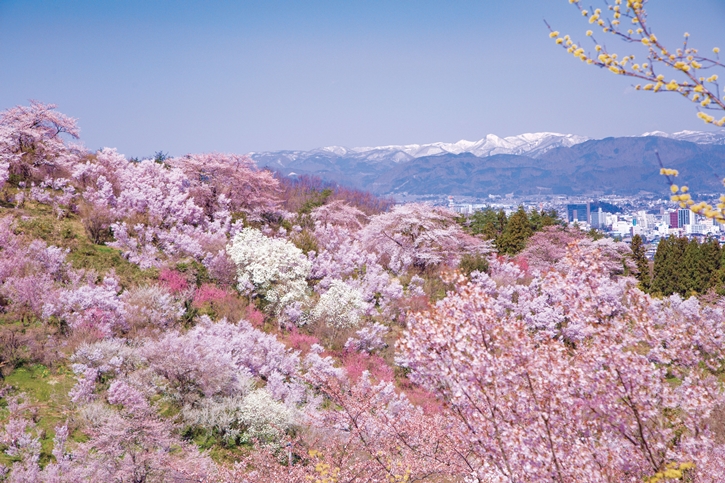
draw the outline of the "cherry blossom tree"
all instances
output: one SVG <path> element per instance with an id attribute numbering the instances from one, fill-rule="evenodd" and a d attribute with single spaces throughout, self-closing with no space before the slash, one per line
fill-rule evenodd
<path id="1" fill-rule="evenodd" d="M 312 428 L 304 437 L 293 441 L 288 450 L 291 460 L 297 460 L 292 466 L 284 464 L 270 451 L 257 451 L 235 466 L 226 476 L 227 481 L 247 481 L 251 483 L 283 480 L 292 482 L 317 481 L 335 481 L 398 482 L 443 479 L 453 477 L 461 478 L 471 472 L 465 449 L 458 447 L 455 439 L 451 434 L 451 426 L 444 416 L 434 413 L 428 413 L 410 403 L 404 395 L 397 393 L 390 382 L 374 383 L 367 373 L 353 382 L 340 375 L 314 373 L 307 376 L 309 382 L 315 386 L 337 410 L 322 411 L 312 416 Z"/>
<path id="2" fill-rule="evenodd" d="M 499 286 L 484 273 L 475 281 L 461 286 L 429 311 L 413 317 L 400 344 L 400 362 L 410 370 L 410 378 L 443 399 L 460 424 L 460 444 L 475 452 L 477 481 L 603 481 L 639 481 L 673 467 L 695 463 L 696 481 L 716 481 L 724 476 L 719 468 L 710 465 L 722 449 L 711 436 L 709 413 L 724 400 L 719 382 L 703 360 L 722 361 L 725 351 L 720 307 L 711 313 L 691 306 L 688 315 L 661 309 L 628 278 L 614 279 L 602 268 L 606 263 L 596 251 L 584 256 L 574 245 L 566 256 L 567 272 L 552 271 L 539 283 Z M 698 329 L 693 328 L 692 319 L 698 319 Z"/>
<path id="3" fill-rule="evenodd" d="M 228 209 L 234 212 L 244 212 L 257 221 L 265 213 L 275 212 L 279 208 L 280 202 L 279 193 L 280 189 L 278 181 L 270 171 L 257 169 L 253 161 L 249 157 L 229 154 L 209 153 L 207 154 L 195 154 L 169 160 L 169 164 L 182 170 L 191 184 L 191 192 L 197 204 L 210 216 L 221 208 L 220 203 L 225 203 L 224 209 Z"/>
<path id="4" fill-rule="evenodd" d="M 361 228 L 367 219 L 365 213 L 341 200 L 336 200 L 323 205 L 313 210 L 311 215 L 317 226 L 324 228 L 333 225 L 338 228 L 343 228 L 355 231 Z"/>
<path id="5" fill-rule="evenodd" d="M 421 269 L 442 263 L 453 263 L 465 252 L 486 252 L 489 246 L 483 241 L 466 234 L 455 221 L 455 214 L 443 208 L 417 203 L 395 206 L 391 211 L 371 217 L 370 222 L 360 233 L 364 246 L 368 249 L 376 252 L 382 257 L 387 258 L 389 267 L 398 273 L 410 267 Z"/>
<path id="6" fill-rule="evenodd" d="M 79 135 L 79 130 L 76 124 L 76 120 L 55 111 L 56 105 L 32 101 L 29 106 L 16 106 L 0 113 L 0 183 L 8 178 L 4 173 L 14 174 L 21 180 L 27 180 L 38 174 L 41 168 L 50 173 L 77 161 L 83 153 L 81 148 L 67 144 L 62 135 L 77 139 Z"/>

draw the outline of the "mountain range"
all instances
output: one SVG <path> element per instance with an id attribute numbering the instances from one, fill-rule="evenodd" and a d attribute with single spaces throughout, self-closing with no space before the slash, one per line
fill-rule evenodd
<path id="1" fill-rule="evenodd" d="M 594 139 L 569 134 L 547 133 L 533 133 L 503 138 L 490 134 L 478 141 L 459 141 L 455 143 L 439 143 L 350 148 L 333 146 L 304 151 L 253 152 L 248 155 L 261 167 L 267 167 L 287 175 L 314 175 L 328 181 L 387 195 L 404 194 L 425 195 L 429 194 L 482 197 L 492 194 L 635 194 L 643 192 L 662 193 L 664 180 L 659 174 L 658 151 L 665 166 L 679 170 L 682 176 L 678 181 L 701 193 L 718 192 L 722 187 L 722 178 L 725 174 L 725 132 L 705 132 L 683 131 L 672 134 L 658 132 L 646 133 L 640 136 Z"/>

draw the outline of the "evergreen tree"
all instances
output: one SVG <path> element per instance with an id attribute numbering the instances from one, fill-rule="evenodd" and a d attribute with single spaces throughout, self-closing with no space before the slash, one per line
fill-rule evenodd
<path id="1" fill-rule="evenodd" d="M 602 239 L 606 236 L 603 232 L 597 229 L 593 228 L 591 228 L 587 233 L 588 236 L 594 241 Z"/>
<path id="2" fill-rule="evenodd" d="M 544 210 L 538 211 L 534 210 L 527 214 L 523 207 L 519 207 L 517 212 L 508 217 L 503 210 L 496 211 L 490 208 L 475 212 L 470 217 L 460 219 L 459 223 L 465 226 L 468 232 L 475 235 L 481 235 L 488 240 L 492 240 L 500 253 L 511 254 L 517 253 L 523 249 L 529 237 L 535 232 L 548 226 L 563 225 L 563 223 L 558 217 L 556 210 Z M 514 225 L 512 227 L 511 223 L 515 217 Z"/>
<path id="3" fill-rule="evenodd" d="M 707 279 L 706 268 L 704 264 L 700 245 L 698 241 L 694 239 L 687 244 L 682 262 L 681 281 L 681 289 L 680 293 L 687 295 L 692 295 L 705 292 Z"/>
<path id="4" fill-rule="evenodd" d="M 680 293 L 684 295 L 685 290 L 682 284 L 682 279 L 683 259 L 688 242 L 686 238 L 679 238 L 671 236 L 660 241 L 655 255 L 654 262 L 653 278 L 651 288 L 652 293 L 666 296 L 675 293 Z"/>
<path id="5" fill-rule="evenodd" d="M 721 266 L 721 249 L 718 240 L 712 238 L 701 245 L 702 259 L 703 266 L 706 272 L 705 279 L 705 286 L 703 291 L 705 292 L 716 286 L 718 277 L 718 272 Z"/>
<path id="6" fill-rule="evenodd" d="M 720 249 L 720 254 L 719 267 L 714 276 L 711 282 L 714 287 L 719 295 L 725 295 L 725 248 Z"/>
<path id="7" fill-rule="evenodd" d="M 632 240 L 631 245 L 631 249 L 633 254 L 633 258 L 637 268 L 637 278 L 640 283 L 640 288 L 644 291 L 649 291 L 651 283 L 649 262 L 646 257 L 645 252 L 646 252 L 643 240 L 640 235 L 635 235 Z"/>
<path id="8" fill-rule="evenodd" d="M 502 234 L 505 228 L 507 221 L 505 213 L 502 211 L 497 212 L 489 208 L 479 211 L 477 211 L 471 215 L 468 230 L 475 235 L 482 235 L 489 240 L 495 240 Z"/>
<path id="9" fill-rule="evenodd" d="M 506 215 L 505 211 L 502 209 L 498 211 L 497 218 L 496 227 L 499 237 L 503 234 L 508 224 L 509 220 Z"/>
<path id="10" fill-rule="evenodd" d="M 533 233 L 529 223 L 529 219 L 526 212 L 521 205 L 518 210 L 510 217 L 503 233 L 495 242 L 496 247 L 499 253 L 513 255 L 524 249 L 528 239 Z"/>
<path id="11" fill-rule="evenodd" d="M 563 225 L 563 221 L 559 219 L 556 210 L 552 209 L 547 211 L 542 209 L 541 211 L 532 210 L 528 216 L 531 229 L 534 232 L 539 231 L 546 226 Z"/>

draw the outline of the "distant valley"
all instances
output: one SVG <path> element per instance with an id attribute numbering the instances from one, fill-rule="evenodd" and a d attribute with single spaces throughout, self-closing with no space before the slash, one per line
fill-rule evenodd
<path id="1" fill-rule="evenodd" d="M 316 175 L 328 181 L 368 190 L 385 195 L 445 195 L 482 197 L 510 193 L 518 195 L 541 194 L 616 194 L 629 195 L 645 192 L 662 193 L 663 183 L 655 153 L 659 152 L 665 166 L 680 170 L 678 181 L 701 193 L 721 192 L 725 166 L 725 132 L 712 133 L 685 131 L 673 134 L 657 132 L 635 137 L 623 137 L 595 140 L 573 135 L 550 133 L 537 133 L 501 138 L 491 134 L 476 142 L 440 143 L 360 148 L 328 147 L 307 151 L 286 151 L 249 153 L 256 163 L 287 175 Z"/>

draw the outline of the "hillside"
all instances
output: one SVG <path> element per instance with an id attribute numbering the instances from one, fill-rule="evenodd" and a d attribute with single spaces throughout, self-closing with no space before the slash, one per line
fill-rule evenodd
<path id="1" fill-rule="evenodd" d="M 80 135 L 75 121 L 36 101 L 0 113 L 0 480 L 4 483 L 137 482 L 141 483 L 396 482 L 506 481 L 550 483 L 556 471 L 560 481 L 648 481 L 660 471 L 701 481 L 725 481 L 723 429 L 725 346 L 725 259 L 718 244 L 670 239 L 666 264 L 655 262 L 652 295 L 633 277 L 649 267 L 641 249 L 562 225 L 555 212 L 486 210 L 464 218 L 446 209 L 419 203 L 397 205 L 351 188 L 333 188 L 309 178 L 279 178 L 240 155 L 213 153 L 135 160 L 108 148 L 91 152 L 71 142 Z M 533 163 L 526 156 L 456 154 L 452 170 L 462 180 L 480 159 L 494 160 L 522 178 L 554 176 L 556 151 L 550 150 Z M 584 143 L 578 148 L 604 166 L 615 148 L 603 141 Z"/>

